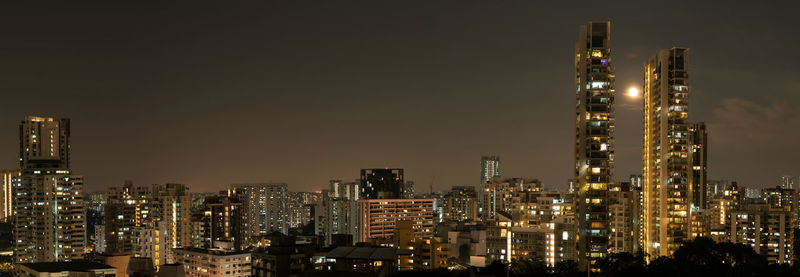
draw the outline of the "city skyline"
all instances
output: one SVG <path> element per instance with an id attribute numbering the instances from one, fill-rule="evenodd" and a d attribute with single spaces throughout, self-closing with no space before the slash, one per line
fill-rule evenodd
<path id="1" fill-rule="evenodd" d="M 201 19 L 204 4 L 178 16 L 178 7 L 166 7 L 162 15 L 149 10 L 136 10 L 154 17 L 152 23 L 137 25 L 138 16 L 111 4 L 96 7 L 109 15 L 69 10 L 86 18 L 53 17 L 54 12 L 19 6 L 0 9 L 7 27 L 1 27 L 4 65 L 0 65 L 0 89 L 11 92 L 5 99 L 16 104 L 0 111 L 0 127 L 11 131 L 27 115 L 72 119 L 74 154 L 70 167 L 84 176 L 86 191 L 99 191 L 131 179 L 137 185 L 185 183 L 194 191 L 213 191 L 221 185 L 258 182 L 286 182 L 291 192 L 324 189 L 330 179 L 357 180 L 360 168 L 405 168 L 407 180 L 416 181 L 418 192 L 426 192 L 432 181 L 437 192 L 455 185 L 479 185 L 477 174 L 481 155 L 497 155 L 503 158 L 503 177 L 538 177 L 547 187 L 565 190 L 572 173 L 572 134 L 571 55 L 578 25 L 590 20 L 610 20 L 615 27 L 612 36 L 618 91 L 641 86 L 645 58 L 668 46 L 691 47 L 692 96 L 690 121 L 706 121 L 709 135 L 708 180 L 724 179 L 759 188 L 778 185 L 782 175 L 800 175 L 800 165 L 789 155 L 800 150 L 794 138 L 800 135 L 800 115 L 787 104 L 799 100 L 800 84 L 792 78 L 796 73 L 790 17 L 781 15 L 794 9 L 753 5 L 710 8 L 711 4 L 690 4 L 680 20 L 658 23 L 643 15 L 628 14 L 623 7 L 601 16 L 581 10 L 556 21 L 536 4 L 505 7 L 464 4 L 459 10 L 441 6 L 409 15 L 415 22 L 403 22 L 399 16 L 414 10 L 411 5 L 376 11 L 367 3 L 362 8 L 277 6 L 266 20 L 241 7 L 224 7 L 221 14 L 210 17 L 216 28 L 208 28 Z M 617 97 L 615 181 L 621 181 L 631 174 L 641 174 L 641 101 L 621 97 Z M 0 164 L 5 169 L 17 168 L 17 134 L 8 130 L 0 139 Z M 312 14 L 298 19 L 281 14 L 300 11 Z M 120 17 L 107 26 L 97 25 L 111 15 Z M 29 25 L 39 17 L 60 18 Z M 758 20 L 763 13 L 773 15 L 770 21 Z M 558 12 L 566 7 L 549 7 Z"/>

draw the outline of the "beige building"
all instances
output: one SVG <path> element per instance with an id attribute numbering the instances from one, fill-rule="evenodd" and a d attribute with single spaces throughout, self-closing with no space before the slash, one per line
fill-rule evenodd
<path id="1" fill-rule="evenodd" d="M 14 170 L 0 170 L 0 222 L 8 222 L 13 214 L 13 188 L 12 184 L 14 178 L 18 178 L 21 174 L 20 170 L 16 169 Z"/>
<path id="2" fill-rule="evenodd" d="M 561 261 L 575 259 L 575 248 L 577 236 L 576 222 L 573 218 L 566 216 L 561 216 L 541 225 L 529 226 L 521 226 L 506 213 L 498 212 L 495 219 L 487 222 L 486 233 L 486 247 L 487 251 L 485 261 L 487 265 L 495 261 L 504 261 L 509 262 L 515 259 L 529 256 L 542 258 L 550 267 Z"/>
<path id="3" fill-rule="evenodd" d="M 690 140 L 689 101 L 688 48 L 675 47 L 662 50 L 648 60 L 645 66 L 644 81 L 644 123 L 643 186 L 645 206 L 645 252 L 652 257 L 671 255 L 685 241 L 690 239 L 691 213 L 695 199 L 694 194 L 703 191 L 694 191 L 704 186 L 693 184 L 694 176 L 692 165 L 694 156 L 690 155 L 694 145 Z"/>
<path id="4" fill-rule="evenodd" d="M 640 214 L 639 191 L 629 183 L 620 183 L 622 184 L 612 185 L 608 195 L 609 211 L 610 241 L 609 250 L 613 253 L 635 253 L 640 250 L 640 241 L 639 237 L 640 233 L 639 226 Z"/>
<path id="5" fill-rule="evenodd" d="M 164 248 L 159 249 L 162 256 L 166 256 L 166 263 L 173 263 L 174 259 L 170 253 L 169 249 L 191 246 L 191 199 L 188 186 L 181 184 L 154 184 L 152 187 L 152 204 L 150 213 L 153 220 L 152 228 L 158 228 L 163 235 L 159 235 L 158 240 L 163 240 Z"/>
<path id="6" fill-rule="evenodd" d="M 359 226 L 359 239 L 366 242 L 371 240 L 380 239 L 386 239 L 390 238 L 394 235 L 395 227 L 398 221 L 410 221 L 413 223 L 414 235 L 418 238 L 431 238 L 433 234 L 433 199 L 373 199 L 367 200 L 363 199 L 358 201 L 360 211 Z"/>
<path id="7" fill-rule="evenodd" d="M 453 186 L 451 190 L 445 193 L 441 198 L 441 210 L 439 220 L 465 221 L 469 220 L 474 221 L 479 218 L 478 211 L 478 195 L 473 186 Z"/>
<path id="8" fill-rule="evenodd" d="M 175 254 L 176 262 L 183 265 L 185 274 L 187 276 L 207 277 L 216 276 L 245 277 L 251 276 L 251 253 L 213 249 L 185 248 L 179 248 L 173 250 Z"/>
<path id="9" fill-rule="evenodd" d="M 514 195 L 520 192 L 530 192 L 542 190 L 542 184 L 538 179 L 528 178 L 509 178 L 497 177 L 490 179 L 487 183 L 483 184 L 481 208 L 481 212 L 482 219 L 486 220 L 494 218 L 497 212 L 504 211 L 509 213 L 512 208 L 512 203 Z"/>
<path id="10" fill-rule="evenodd" d="M 12 178 L 14 215 L 14 263 L 70 261 L 82 258 L 85 253 L 86 241 L 85 227 L 86 223 L 86 214 L 83 199 L 83 180 L 81 176 L 71 175 L 69 168 L 69 119 L 60 119 L 28 116 L 19 125 L 21 175 Z"/>

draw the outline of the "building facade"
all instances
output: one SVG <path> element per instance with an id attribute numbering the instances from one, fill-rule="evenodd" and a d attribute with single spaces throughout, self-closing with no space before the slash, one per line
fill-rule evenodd
<path id="1" fill-rule="evenodd" d="M 433 213 L 433 199 L 363 199 L 358 201 L 360 213 L 359 222 L 359 241 L 367 242 L 382 239 L 389 239 L 393 237 L 397 221 L 412 221 L 415 237 L 423 239 L 432 237 L 434 224 Z"/>
<path id="2" fill-rule="evenodd" d="M 176 263 L 182 264 L 186 276 L 210 277 L 215 276 L 246 277 L 251 276 L 251 253 L 213 249 L 183 248 L 174 249 L 176 259 Z"/>
<path id="3" fill-rule="evenodd" d="M 362 198 L 367 199 L 395 199 L 402 198 L 406 194 L 405 189 L 404 170 L 401 168 L 375 168 L 371 169 L 361 169 L 360 185 Z"/>
<path id="4" fill-rule="evenodd" d="M 690 210 L 696 211 L 708 208 L 705 190 L 707 183 L 707 171 L 708 135 L 705 123 L 700 122 L 696 123 L 690 123 L 688 127 L 688 141 L 689 145 L 688 162 L 691 167 L 691 173 L 688 180 L 692 194 Z"/>
<path id="5" fill-rule="evenodd" d="M 730 241 L 750 245 L 758 253 L 765 256 L 770 263 L 791 263 L 793 259 L 794 217 L 789 207 L 775 207 L 769 204 L 747 204 L 741 210 L 733 211 L 730 223 Z"/>
<path id="6" fill-rule="evenodd" d="M 694 197 L 690 182 L 692 173 L 689 154 L 692 144 L 689 140 L 688 103 L 689 97 L 688 48 L 674 47 L 669 49 L 662 50 L 648 60 L 645 66 L 644 81 L 644 153 L 643 157 L 644 171 L 645 217 L 645 252 L 653 257 L 670 255 L 685 241 L 689 239 L 690 229 L 691 207 Z"/>
<path id="7" fill-rule="evenodd" d="M 12 219 L 13 211 L 13 179 L 19 177 L 21 173 L 19 169 L 13 170 L 0 170 L 0 191 L 0 222 L 7 222 Z"/>
<path id="8" fill-rule="evenodd" d="M 133 253 L 135 246 L 138 242 L 140 235 L 138 231 L 150 221 L 150 208 L 151 192 L 149 187 L 142 187 L 134 186 L 131 181 L 127 181 L 120 187 L 110 187 L 106 195 L 106 206 L 104 214 L 104 221 L 106 248 L 102 253 Z"/>
<path id="9" fill-rule="evenodd" d="M 607 194 L 609 184 L 613 181 L 614 155 L 614 117 L 615 75 L 611 60 L 610 39 L 610 21 L 593 21 L 580 27 L 579 38 L 575 48 L 575 121 L 574 176 L 576 191 L 578 196 L 577 215 L 580 233 L 578 245 L 579 259 L 582 265 L 604 257 L 608 252 L 608 239 L 609 235 Z"/>
<path id="10" fill-rule="evenodd" d="M 83 180 L 81 176 L 71 175 L 69 147 L 70 131 L 70 119 L 62 119 L 28 116 L 19 124 L 20 154 L 19 159 L 21 174 L 12 178 L 12 186 L 14 213 L 14 263 L 71 261 L 83 258 L 86 247 L 86 213 L 83 198 Z"/>
<path id="11" fill-rule="evenodd" d="M 453 186 L 451 190 L 445 193 L 440 199 L 440 221 L 444 220 L 463 221 L 474 221 L 479 218 L 478 209 L 478 195 L 473 186 Z"/>
<path id="12" fill-rule="evenodd" d="M 481 217 L 485 220 L 493 219 L 498 211 L 510 211 L 512 207 L 512 203 L 514 196 L 520 192 L 529 192 L 542 190 L 542 184 L 538 179 L 528 178 L 491 178 L 482 188 Z"/>
<path id="13" fill-rule="evenodd" d="M 243 219 L 248 237 L 264 235 L 277 231 L 287 235 L 288 231 L 288 215 L 287 211 L 288 191 L 288 185 L 285 183 L 256 183 L 252 184 L 235 184 L 230 186 L 239 197 L 243 206 Z"/>
<path id="14" fill-rule="evenodd" d="M 481 184 L 487 183 L 490 179 L 494 178 L 501 177 L 500 158 L 499 156 L 481 156 Z"/>

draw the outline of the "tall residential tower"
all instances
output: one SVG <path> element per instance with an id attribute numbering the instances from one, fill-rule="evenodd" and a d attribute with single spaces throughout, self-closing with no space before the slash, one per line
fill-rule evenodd
<path id="1" fill-rule="evenodd" d="M 69 261 L 81 259 L 85 253 L 86 235 L 86 214 L 83 202 L 83 177 L 70 175 L 69 162 L 70 149 L 69 145 L 70 131 L 70 119 L 62 119 L 28 116 L 19 125 L 21 175 L 13 178 L 14 232 L 14 263 Z"/>
<path id="2" fill-rule="evenodd" d="M 674 47 L 669 49 L 661 50 L 646 62 L 644 76 L 644 105 L 643 168 L 645 219 L 645 252 L 652 257 L 671 255 L 685 240 L 690 239 L 691 205 L 694 199 L 691 181 L 693 175 L 691 164 L 690 150 L 694 146 L 690 140 L 690 124 L 688 120 L 688 110 L 689 90 L 687 60 L 688 48 Z"/>
<path id="3" fill-rule="evenodd" d="M 604 257 L 608 254 L 609 237 L 609 215 L 607 199 L 609 185 L 612 181 L 612 172 L 614 164 L 614 107 L 614 76 L 609 47 L 610 35 L 610 21 L 593 21 L 580 27 L 580 36 L 575 48 L 575 144 L 574 187 L 578 197 L 578 221 L 579 225 L 578 258 L 582 266 Z"/>

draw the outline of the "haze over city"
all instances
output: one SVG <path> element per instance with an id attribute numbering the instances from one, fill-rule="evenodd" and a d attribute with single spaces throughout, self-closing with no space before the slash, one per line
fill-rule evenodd
<path id="1" fill-rule="evenodd" d="M 434 190 L 479 183 L 480 155 L 501 155 L 503 175 L 539 178 L 549 187 L 563 190 L 573 174 L 574 120 L 574 46 L 579 25 L 591 20 L 612 20 L 611 44 L 617 84 L 615 180 L 642 172 L 641 100 L 624 97 L 621 92 L 642 85 L 644 59 L 666 46 L 690 47 L 691 88 L 690 120 L 707 122 L 709 135 L 709 179 L 729 179 L 753 187 L 776 186 L 784 174 L 800 175 L 800 164 L 794 156 L 800 149 L 800 114 L 794 107 L 800 98 L 798 37 L 795 25 L 796 2 L 761 2 L 723 5 L 691 2 L 676 4 L 680 11 L 643 13 L 662 9 L 659 2 L 616 2 L 603 4 L 602 12 L 574 3 L 544 6 L 535 2 L 386 2 L 355 2 L 227 4 L 208 3 L 143 3 L 136 6 L 117 2 L 37 4 L 0 3 L 0 89 L 4 96 L 0 117 L 0 168 L 16 168 L 19 149 L 17 126 L 26 115 L 72 118 L 72 169 L 85 176 L 86 191 L 98 191 L 131 180 L 140 185 L 173 182 L 188 184 L 193 191 L 213 191 L 233 183 L 270 181 L 287 182 L 292 192 L 326 188 L 329 179 L 357 180 L 360 168 L 400 167 L 423 193 L 432 182 Z"/>

